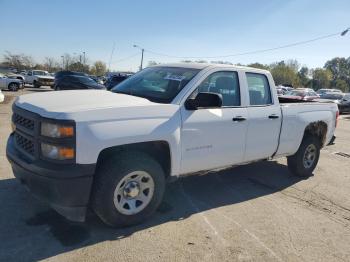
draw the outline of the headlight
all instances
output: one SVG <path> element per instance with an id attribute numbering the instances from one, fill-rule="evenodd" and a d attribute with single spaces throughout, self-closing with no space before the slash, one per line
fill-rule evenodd
<path id="1" fill-rule="evenodd" d="M 70 147 L 59 146 L 43 143 L 41 143 L 41 152 L 44 157 L 57 160 L 65 160 L 74 159 L 75 155 L 75 151 L 74 148 Z"/>
<path id="2" fill-rule="evenodd" d="M 72 126 L 63 125 L 48 123 L 43 122 L 41 125 L 41 135 L 49 137 L 56 138 L 73 137 L 74 135 L 74 127 Z"/>

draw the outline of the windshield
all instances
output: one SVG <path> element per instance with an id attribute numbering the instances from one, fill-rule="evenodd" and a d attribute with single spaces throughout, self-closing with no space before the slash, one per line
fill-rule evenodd
<path id="1" fill-rule="evenodd" d="M 328 89 L 321 89 L 316 92 L 319 94 L 323 94 L 327 92 L 330 92 L 332 90 Z"/>
<path id="2" fill-rule="evenodd" d="M 200 70 L 198 69 L 174 67 L 151 67 L 143 70 L 127 79 L 114 87 L 111 91 L 117 93 L 122 93 L 142 97 L 158 103 L 170 103 L 183 88 Z"/>
<path id="3" fill-rule="evenodd" d="M 305 93 L 303 91 L 291 90 L 293 91 L 289 91 L 285 94 L 287 95 L 294 96 L 304 96 Z"/>
<path id="4" fill-rule="evenodd" d="M 42 76 L 48 75 L 48 73 L 44 71 L 33 71 L 33 75 L 37 75 Z"/>
<path id="5" fill-rule="evenodd" d="M 91 78 L 87 77 L 77 76 L 75 76 L 80 82 L 86 84 L 95 85 L 97 84 L 96 81 Z"/>

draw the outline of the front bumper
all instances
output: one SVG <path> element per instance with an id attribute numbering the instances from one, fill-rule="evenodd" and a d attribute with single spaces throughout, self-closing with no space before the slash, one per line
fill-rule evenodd
<path id="1" fill-rule="evenodd" d="M 41 80 L 40 79 L 36 82 L 41 86 L 48 86 L 53 87 L 54 85 L 54 81 L 44 80 L 45 79 Z"/>
<path id="2" fill-rule="evenodd" d="M 95 170 L 95 165 L 69 164 L 61 164 L 51 163 L 41 160 L 37 160 L 31 161 L 25 157 L 22 153 L 15 148 L 13 134 L 8 139 L 6 151 L 7 157 L 12 167 L 15 177 L 28 188 L 31 193 L 38 198 L 46 202 L 59 213 L 68 219 L 74 221 L 84 221 L 89 201 L 93 178 Z"/>

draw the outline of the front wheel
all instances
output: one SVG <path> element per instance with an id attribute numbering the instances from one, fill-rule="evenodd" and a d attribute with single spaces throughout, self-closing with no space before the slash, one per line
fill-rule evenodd
<path id="1" fill-rule="evenodd" d="M 10 83 L 8 87 L 9 90 L 12 91 L 18 91 L 19 87 L 19 84 L 15 83 Z"/>
<path id="2" fill-rule="evenodd" d="M 165 188 L 165 177 L 164 172 L 159 163 L 150 156 L 141 152 L 125 152 L 104 160 L 97 172 L 92 195 L 92 207 L 97 215 L 107 224 L 111 226 L 127 226 L 137 224 L 144 221 L 155 212 L 162 200 Z"/>
<path id="3" fill-rule="evenodd" d="M 36 82 L 38 81 L 34 81 L 33 83 L 33 87 L 36 88 L 40 88 L 40 85 Z"/>
<path id="4" fill-rule="evenodd" d="M 306 177 L 310 176 L 316 167 L 319 159 L 321 146 L 318 137 L 309 135 L 304 137 L 300 146 L 298 150 L 294 155 L 287 158 L 288 168 L 296 175 L 300 177 Z"/>

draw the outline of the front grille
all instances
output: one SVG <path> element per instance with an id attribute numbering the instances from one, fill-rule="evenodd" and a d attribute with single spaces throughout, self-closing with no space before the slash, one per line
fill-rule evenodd
<path id="1" fill-rule="evenodd" d="M 16 146 L 20 149 L 21 149 L 25 152 L 33 156 L 34 156 L 35 151 L 35 147 L 33 141 L 30 140 L 21 135 L 16 132 L 15 135 L 15 140 Z"/>
<path id="2" fill-rule="evenodd" d="M 16 113 L 15 113 L 13 117 L 13 120 L 14 124 L 18 125 L 32 131 L 34 130 L 34 120 L 26 118 Z"/>
<path id="3" fill-rule="evenodd" d="M 52 83 L 55 81 L 52 79 L 39 79 L 39 82 L 48 83 Z"/>

